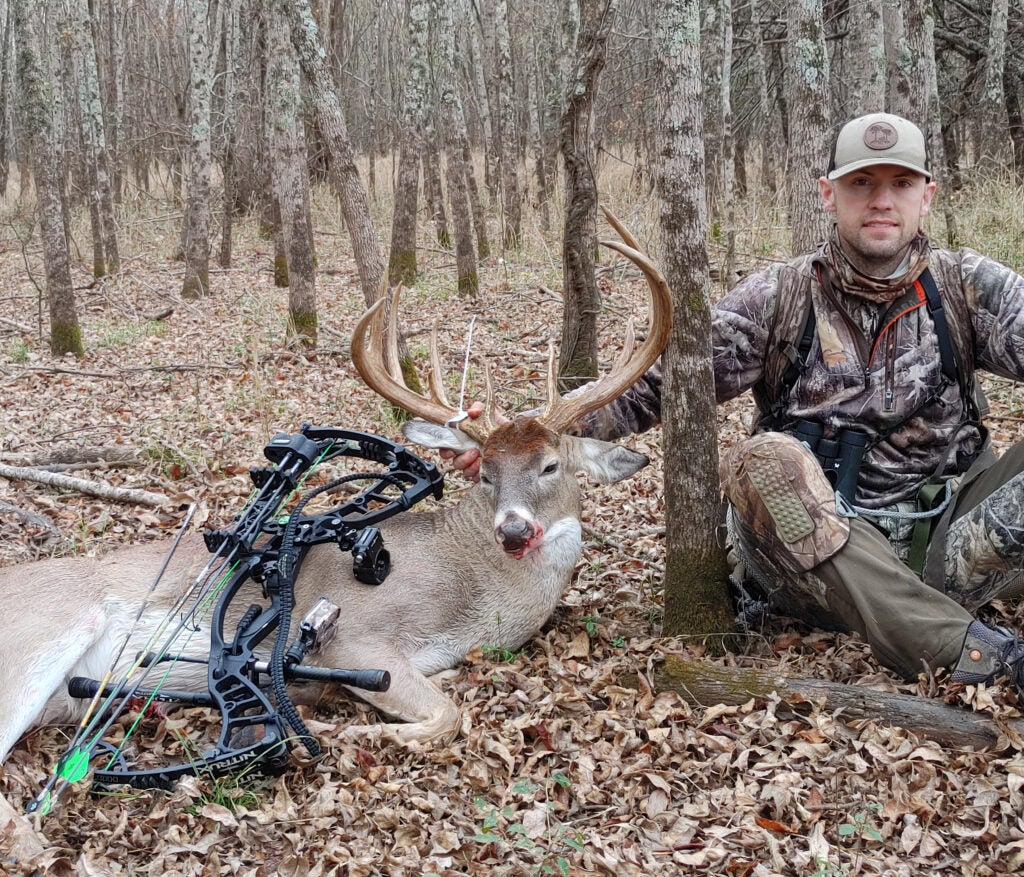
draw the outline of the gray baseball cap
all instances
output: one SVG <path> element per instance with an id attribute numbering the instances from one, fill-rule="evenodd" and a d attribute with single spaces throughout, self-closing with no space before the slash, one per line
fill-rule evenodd
<path id="1" fill-rule="evenodd" d="M 901 166 L 917 172 L 930 179 L 925 141 L 922 131 L 911 122 L 899 116 L 885 113 L 875 113 L 856 118 L 846 123 L 840 131 L 834 145 L 826 178 L 833 180 L 860 169 L 874 165 L 885 164 Z"/>

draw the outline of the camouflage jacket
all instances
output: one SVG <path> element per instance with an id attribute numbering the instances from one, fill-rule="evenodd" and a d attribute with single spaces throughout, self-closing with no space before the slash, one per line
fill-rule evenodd
<path id="1" fill-rule="evenodd" d="M 931 317 L 911 286 L 891 302 L 877 302 L 852 293 L 835 282 L 827 295 L 813 263 L 818 251 L 745 277 L 715 308 L 712 323 L 714 372 L 717 402 L 726 401 L 763 382 L 775 307 L 780 295 L 811 295 L 817 326 L 807 365 L 785 401 L 781 428 L 790 433 L 801 418 L 822 423 L 827 437 L 847 427 L 868 433 L 870 443 L 858 479 L 857 504 L 876 509 L 913 498 L 931 475 L 962 473 L 983 447 L 983 430 L 969 420 L 961 388 L 942 380 L 938 341 Z M 968 248 L 953 252 L 925 247 L 925 261 L 945 301 L 959 295 L 960 307 L 946 306 L 946 312 L 968 314 L 970 329 L 957 328 L 973 350 L 974 367 L 1017 380 L 1024 380 L 1024 277 Z M 589 416 L 583 431 L 598 438 L 611 439 L 646 430 L 660 422 L 661 372 L 660 361 L 621 398 Z M 763 410 L 756 429 L 768 429 Z"/>

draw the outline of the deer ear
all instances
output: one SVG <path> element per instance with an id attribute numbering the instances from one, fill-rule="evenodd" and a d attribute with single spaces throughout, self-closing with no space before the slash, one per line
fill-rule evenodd
<path id="1" fill-rule="evenodd" d="M 423 420 L 415 419 L 406 422 L 402 428 L 403 435 L 410 441 L 421 446 L 437 449 L 444 448 L 462 452 L 471 449 L 479 449 L 480 445 L 466 434 L 460 430 L 432 423 Z"/>
<path id="2" fill-rule="evenodd" d="M 634 474 L 649 463 L 648 457 L 621 445 L 590 438 L 585 438 L 563 435 L 561 441 L 567 453 L 567 464 L 575 470 L 582 472 L 598 483 L 612 483 L 620 481 Z"/>

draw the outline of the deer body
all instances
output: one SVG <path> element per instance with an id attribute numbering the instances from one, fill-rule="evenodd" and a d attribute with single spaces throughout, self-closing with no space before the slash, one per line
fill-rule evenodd
<path id="1" fill-rule="evenodd" d="M 646 457 L 621 446 L 564 434 L 583 416 L 626 390 L 654 361 L 666 344 L 671 326 L 671 300 L 665 280 L 612 216 L 608 217 L 631 246 L 609 244 L 637 264 L 646 276 L 652 297 L 649 335 L 634 352 L 631 327 L 617 366 L 584 393 L 562 399 L 555 390 L 554 355 L 549 356 L 548 403 L 538 417 L 500 418 L 491 402 L 489 374 L 487 414 L 478 421 L 462 420 L 445 398 L 433 343 L 429 400 L 414 393 L 401 381 L 394 326 L 384 327 L 384 296 L 360 318 L 352 338 L 352 360 L 365 382 L 380 395 L 424 418 L 406 425 L 405 434 L 414 443 L 433 448 L 481 449 L 480 482 L 456 504 L 436 511 L 403 513 L 379 525 L 392 561 L 392 570 L 380 586 L 361 583 L 352 574 L 352 556 L 327 543 L 309 549 L 295 582 L 295 615 L 300 617 L 323 596 L 340 608 L 337 636 L 304 663 L 351 670 L 387 670 L 392 680 L 387 692 L 356 692 L 395 723 L 381 725 L 381 735 L 404 743 L 446 737 L 459 728 L 459 708 L 427 677 L 457 665 L 475 645 L 517 649 L 545 623 L 557 604 L 579 558 L 582 544 L 578 471 L 603 484 L 624 479 L 648 463 Z M 148 593 L 172 543 L 162 542 L 117 550 L 101 558 L 59 558 L 0 569 L 0 761 L 35 722 L 74 719 L 86 708 L 66 693 L 67 680 L 78 675 L 102 680 L 121 648 L 124 653 L 113 679 L 141 653 L 151 649 L 150 636 L 211 557 L 201 538 L 183 538 L 153 594 Z M 205 664 L 175 664 L 165 686 L 177 690 L 207 691 Z M 209 629 L 202 626 L 180 647 L 184 657 L 209 658 Z M 295 703 L 317 702 L 327 684 L 294 682 L 288 690 Z M 244 587 L 230 604 L 236 620 L 249 603 Z M 363 739 L 370 729 L 348 728 L 345 735 Z M 0 822 L 14 812 L 0 796 Z M 124 637 L 140 617 L 128 645 Z"/>
<path id="2" fill-rule="evenodd" d="M 384 734 L 402 741 L 429 739 L 452 732 L 459 716 L 455 707 L 426 677 L 455 666 L 477 645 L 516 649 L 543 625 L 556 606 L 581 552 L 580 499 L 574 472 L 578 466 L 603 482 L 627 476 L 646 463 L 646 457 L 615 445 L 549 434 L 551 444 L 531 455 L 485 452 L 491 483 L 474 486 L 459 504 L 431 512 L 407 512 L 381 523 L 381 533 L 392 557 L 392 571 L 381 585 L 361 584 L 352 574 L 351 556 L 332 545 L 318 545 L 309 550 L 295 584 L 296 615 L 300 616 L 323 595 L 341 608 L 337 637 L 308 663 L 349 669 L 387 669 L 393 678 L 389 692 L 359 694 L 387 715 L 403 723 L 385 727 Z M 86 704 L 66 694 L 66 682 L 75 675 L 103 678 L 169 549 L 169 541 L 118 550 L 101 558 L 61 558 L 0 569 L 0 591 L 11 606 L 27 610 L 0 614 L 0 661 L 5 683 L 0 689 L 0 758 L 4 757 L 22 733 L 35 722 L 77 720 Z M 181 542 L 121 660 L 120 671 L 145 647 L 151 633 L 210 556 L 200 538 L 194 535 Z M 525 517 L 540 536 L 525 550 L 503 551 L 496 533 L 509 515 L 517 521 Z M 202 692 L 207 684 L 205 666 L 186 663 L 175 665 L 167 687 Z M 183 651 L 187 657 L 206 658 L 210 632 L 205 628 L 189 637 Z M 501 428 L 504 437 L 538 433 L 528 420 Z M 317 699 L 323 686 L 299 686 L 296 702 Z M 554 459 L 556 472 L 539 475 Z M 245 608 L 244 592 L 234 602 Z"/>

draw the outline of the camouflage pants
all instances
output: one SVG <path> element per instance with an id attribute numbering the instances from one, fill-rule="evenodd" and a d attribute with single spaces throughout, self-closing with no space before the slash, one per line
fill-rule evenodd
<path id="1" fill-rule="evenodd" d="M 819 626 L 858 631 L 869 643 L 879 661 L 910 679 L 923 669 L 956 664 L 974 608 L 1014 589 L 1024 552 L 1024 444 L 1015 447 L 989 468 L 966 474 L 952 502 L 934 530 L 925 569 L 929 585 L 905 565 L 882 531 L 863 517 L 845 518 L 836 511 L 833 489 L 824 478 L 813 455 L 795 439 L 778 433 L 763 433 L 741 442 L 723 459 L 723 489 L 730 505 L 734 535 L 739 555 L 778 612 Z"/>

